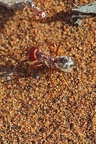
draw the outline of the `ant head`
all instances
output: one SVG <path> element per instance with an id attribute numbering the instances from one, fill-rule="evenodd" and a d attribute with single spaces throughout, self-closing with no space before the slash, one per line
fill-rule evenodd
<path id="1" fill-rule="evenodd" d="M 60 69 L 62 71 L 66 72 L 70 72 L 72 69 L 74 65 L 74 64 L 73 60 L 69 57 L 65 56 L 61 56 L 54 59 L 54 60 L 56 68 Z"/>
<path id="2" fill-rule="evenodd" d="M 46 15 L 45 12 L 41 11 L 39 11 L 38 14 L 41 19 L 45 18 Z"/>
<path id="3" fill-rule="evenodd" d="M 29 61 L 33 61 L 37 60 L 37 54 L 39 51 L 39 49 L 38 48 L 33 46 L 33 47 L 30 48 L 27 54 L 28 59 Z"/>

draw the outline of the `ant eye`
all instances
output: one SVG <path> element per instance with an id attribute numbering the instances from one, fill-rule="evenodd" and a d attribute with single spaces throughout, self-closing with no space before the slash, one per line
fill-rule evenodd
<path id="1" fill-rule="evenodd" d="M 45 12 L 40 11 L 39 13 L 39 17 L 44 18 L 46 16 Z"/>

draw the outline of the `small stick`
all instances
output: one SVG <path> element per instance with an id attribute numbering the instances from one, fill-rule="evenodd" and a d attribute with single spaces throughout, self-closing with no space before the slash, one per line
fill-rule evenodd
<path id="1" fill-rule="evenodd" d="M 58 51 L 60 47 L 61 43 L 62 42 L 60 42 L 57 48 L 55 54 L 56 52 L 56 57 L 58 55 Z"/>

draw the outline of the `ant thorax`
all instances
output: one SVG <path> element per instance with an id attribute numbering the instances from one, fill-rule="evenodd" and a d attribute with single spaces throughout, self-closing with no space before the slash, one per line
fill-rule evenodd
<path id="1" fill-rule="evenodd" d="M 73 60 L 69 57 L 65 56 L 61 56 L 54 58 L 54 63 L 56 68 L 62 71 L 66 72 L 70 72 L 72 69 L 74 64 Z"/>

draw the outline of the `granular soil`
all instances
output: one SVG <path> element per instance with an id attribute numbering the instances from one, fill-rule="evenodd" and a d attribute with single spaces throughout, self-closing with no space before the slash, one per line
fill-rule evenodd
<path id="1" fill-rule="evenodd" d="M 96 47 L 96 18 L 93 17 L 82 20 L 82 26 L 77 26 L 73 25 L 70 21 L 70 10 L 74 7 L 73 2 L 77 5 L 84 5 L 88 3 L 92 2 L 92 0 L 79 0 L 72 1 L 64 0 L 38 0 L 34 0 L 34 3 L 39 7 L 46 12 L 46 16 L 44 19 L 40 19 L 36 14 L 33 9 L 26 8 L 24 11 L 15 11 L 9 10 L 4 7 L 0 6 L 0 73 L 3 77 L 0 77 L 0 144 L 44 144 L 96 144 L 96 92 Z M 36 70 L 29 68 L 29 64 L 25 63 L 19 66 L 14 70 L 14 68 L 25 60 L 27 52 L 32 46 L 42 47 L 42 48 L 46 54 L 55 57 L 56 48 L 61 44 L 57 55 L 65 55 L 69 56 L 73 59 L 74 63 L 73 70 L 69 73 L 61 72 L 63 71 L 52 70 L 51 79 L 50 78 L 49 69 L 46 65 Z M 10 71 L 9 75 L 5 75 L 4 73 L 8 72 Z"/>

